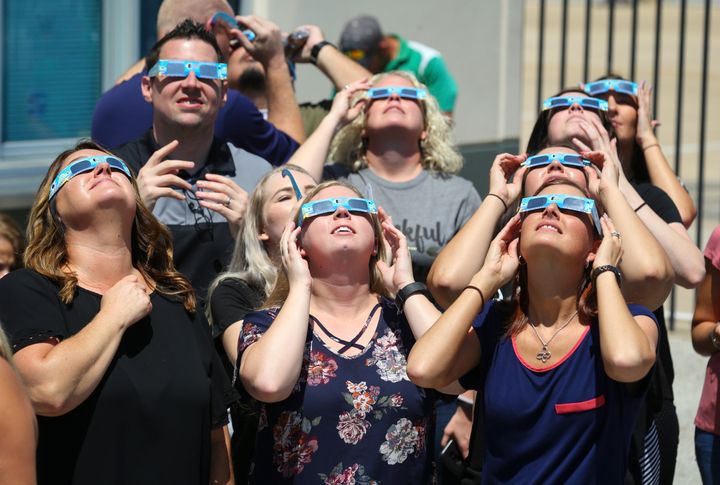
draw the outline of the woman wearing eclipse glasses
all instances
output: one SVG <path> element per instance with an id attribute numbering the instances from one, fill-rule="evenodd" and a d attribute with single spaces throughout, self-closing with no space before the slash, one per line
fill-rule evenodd
<path id="1" fill-rule="evenodd" d="M 435 324 L 415 343 L 408 361 L 408 373 L 415 384 L 427 387 L 458 386 L 457 390 L 476 389 L 483 403 L 484 445 L 483 483 L 622 483 L 625 474 L 627 451 L 636 413 L 642 401 L 645 377 L 654 365 L 658 326 L 650 310 L 638 305 L 627 305 L 620 290 L 622 278 L 617 265 L 622 256 L 623 239 L 608 216 L 599 217 L 601 210 L 582 183 L 559 179 L 541 184 L 533 196 L 522 198 L 519 210 L 491 243 L 481 268 Z M 512 281 L 514 286 L 510 302 L 489 300 L 501 286 Z"/>
<path id="2" fill-rule="evenodd" d="M 432 398 L 429 392 L 410 383 L 406 371 L 406 356 L 413 343 L 440 315 L 427 298 L 421 285 L 414 283 L 406 239 L 380 208 L 346 183 L 331 181 L 316 186 L 302 199 L 303 203 L 286 227 L 279 245 L 283 268 L 265 305 L 267 309 L 245 315 L 237 365 L 242 391 L 262 404 L 251 483 L 399 483 L 432 483 Z"/>
<path id="3" fill-rule="evenodd" d="M 40 440 L 37 452 L 38 483 L 175 483 L 182 484 L 229 483 L 232 479 L 226 444 L 227 397 L 233 393 L 212 346 L 207 324 L 198 310 L 191 284 L 173 267 L 170 235 L 141 202 L 134 176 L 122 160 L 110 155 L 92 142 L 82 142 L 54 159 L 38 191 L 30 215 L 25 267 L 0 280 L 0 316 L 12 342 L 15 363 L 28 389 L 38 418 Z"/>

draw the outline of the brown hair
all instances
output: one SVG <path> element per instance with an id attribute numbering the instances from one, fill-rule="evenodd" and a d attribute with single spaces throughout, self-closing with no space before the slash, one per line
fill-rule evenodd
<path id="1" fill-rule="evenodd" d="M 21 267 L 22 267 L 22 263 L 25 246 L 24 238 L 21 230 L 17 223 L 9 216 L 5 214 L 0 214 L 0 237 L 7 239 L 10 243 L 12 247 L 14 256 L 14 261 L 9 269 L 12 271 Z"/>
<path id="2" fill-rule="evenodd" d="M 79 150 L 90 149 L 110 153 L 93 141 L 83 140 L 70 149 L 59 154 L 51 164 L 45 177 L 41 183 L 31 209 L 27 231 L 28 244 L 24 258 L 26 267 L 48 278 L 60 287 L 60 297 L 65 304 L 72 303 L 77 285 L 77 276 L 66 269 L 68 262 L 68 257 L 64 234 L 64 227 L 55 210 L 55 201 L 49 201 L 49 191 L 51 183 L 60 171 L 65 160 Z M 196 302 L 194 291 L 188 280 L 175 269 L 172 257 L 172 240 L 169 232 L 152 214 L 141 200 L 134 176 L 131 180 L 135 193 L 136 210 L 133 222 L 131 239 L 132 245 L 132 264 L 142 274 L 143 278 L 154 282 L 156 291 L 162 294 L 182 301 L 186 311 L 195 312 Z"/>
<path id="3" fill-rule="evenodd" d="M 377 261 L 387 261 L 385 249 L 382 239 L 382 228 L 377 214 L 372 214 L 371 218 L 377 244 L 377 253 L 371 256 L 369 263 L 370 285 L 370 292 L 388 297 L 388 293 L 383 282 L 382 277 L 376 266 Z M 267 308 L 282 306 L 289 292 L 289 282 L 285 271 L 279 271 L 277 277 L 275 284 L 263 306 Z M 308 192 L 303 199 L 303 204 L 311 201 L 313 197 L 321 191 L 329 187 L 338 186 L 349 188 L 359 196 L 364 199 L 364 195 L 355 187 L 345 182 L 334 180 L 321 183 Z M 293 216 L 293 220 L 297 220 L 300 210 L 300 208 Z"/>

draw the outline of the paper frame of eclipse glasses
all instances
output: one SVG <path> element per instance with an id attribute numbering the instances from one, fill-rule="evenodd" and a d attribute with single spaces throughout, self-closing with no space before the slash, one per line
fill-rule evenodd
<path id="1" fill-rule="evenodd" d="M 255 32 L 240 25 L 234 17 L 229 14 L 225 12 L 216 12 L 212 17 L 210 21 L 211 25 L 216 25 L 220 21 L 224 22 L 231 28 L 237 29 L 242 31 L 243 35 L 251 42 L 255 41 L 256 36 Z"/>
<path id="2" fill-rule="evenodd" d="M 361 198 L 352 198 L 343 197 L 339 198 L 328 198 L 306 203 L 301 206 L 301 211 L 298 217 L 298 226 L 301 226 L 304 220 L 321 215 L 334 213 L 339 207 L 343 207 L 350 212 L 356 212 L 374 214 L 378 213 L 374 200 Z"/>
<path id="3" fill-rule="evenodd" d="M 553 161 L 557 160 L 564 166 L 578 168 L 583 169 L 581 168 L 589 166 L 592 164 L 590 160 L 584 159 L 581 155 L 566 153 L 550 153 L 531 156 L 520 164 L 522 166 L 531 169 L 548 165 Z"/>
<path id="4" fill-rule="evenodd" d="M 602 228 L 595 201 L 592 199 L 581 197 L 562 194 L 549 194 L 537 196 L 527 197 L 522 199 L 520 206 L 518 210 L 519 213 L 532 212 L 544 209 L 552 204 L 556 204 L 560 210 L 568 210 L 587 214 L 591 215 L 595 228 L 600 236 L 603 236 Z"/>
<path id="5" fill-rule="evenodd" d="M 407 99 L 414 99 L 421 100 L 427 98 L 427 91 L 424 89 L 414 87 L 402 86 L 384 86 L 386 87 L 369 88 L 366 95 L 370 100 L 388 98 L 394 94 L 397 94 L 400 98 Z"/>
<path id="6" fill-rule="evenodd" d="M 543 102 L 543 111 L 545 110 L 557 108 L 567 108 L 576 103 L 585 109 L 592 109 L 604 111 L 608 111 L 608 102 L 597 98 L 589 97 L 561 96 L 548 98 Z"/>
<path id="7" fill-rule="evenodd" d="M 130 170 L 122 160 L 112 155 L 105 155 L 101 156 L 83 157 L 71 163 L 57 174 L 50 187 L 49 198 L 51 201 L 63 185 L 79 174 L 94 170 L 96 166 L 103 162 L 107 162 L 111 169 L 119 170 L 132 180 L 133 176 Z"/>
<path id="8" fill-rule="evenodd" d="M 152 66 L 148 72 L 148 77 L 155 77 L 161 75 L 169 77 L 184 78 L 188 76 L 191 71 L 194 72 L 196 77 L 200 79 L 212 79 L 227 80 L 227 64 L 223 63 L 204 62 L 185 60 L 166 60 L 162 59 Z"/>
<path id="9" fill-rule="evenodd" d="M 593 96 L 613 91 L 614 92 L 637 96 L 638 88 L 638 84 L 634 82 L 624 80 L 612 79 L 607 79 L 584 84 L 584 91 L 590 95 Z"/>

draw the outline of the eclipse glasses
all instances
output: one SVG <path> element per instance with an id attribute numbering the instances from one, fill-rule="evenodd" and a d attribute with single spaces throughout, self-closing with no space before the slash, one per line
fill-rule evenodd
<path id="1" fill-rule="evenodd" d="M 132 175 L 126 164 L 120 159 L 110 155 L 87 157 L 76 160 L 59 172 L 50 186 L 49 201 L 54 197 L 61 187 L 74 177 L 82 173 L 94 170 L 96 166 L 103 162 L 107 162 L 111 169 L 115 171 L 119 171 L 125 174 L 128 178 L 132 179 Z"/>
<path id="2" fill-rule="evenodd" d="M 542 210 L 555 203 L 560 210 L 582 213 L 591 215 L 597 233 L 602 236 L 602 230 L 600 220 L 594 200 L 582 197 L 559 194 L 549 194 L 538 196 L 526 197 L 522 199 L 518 212 L 522 213 Z"/>
<path id="3" fill-rule="evenodd" d="M 521 163 L 521 166 L 527 167 L 531 169 L 543 166 L 549 165 L 552 161 L 557 160 L 564 166 L 583 169 L 582 168 L 592 165 L 590 161 L 579 156 L 581 155 L 565 153 L 552 153 L 550 154 L 543 154 L 530 157 Z"/>
<path id="4" fill-rule="evenodd" d="M 584 89 L 585 92 L 592 96 L 607 93 L 611 91 L 630 95 L 637 96 L 638 88 L 637 83 L 625 80 L 607 79 L 584 84 Z"/>
<path id="5" fill-rule="evenodd" d="M 576 103 L 585 109 L 608 111 L 608 102 L 600 99 L 589 97 L 562 96 L 558 97 L 553 97 L 546 99 L 543 103 L 543 110 L 558 108 L 566 108 L 571 106 Z"/>
<path id="6" fill-rule="evenodd" d="M 386 87 L 371 88 L 367 90 L 367 97 L 372 100 L 389 98 L 394 94 L 401 98 L 406 99 L 421 100 L 427 98 L 427 92 L 426 90 L 414 87 L 396 86 L 388 86 Z"/>
<path id="7" fill-rule="evenodd" d="M 227 79 L 227 64 L 223 63 L 203 62 L 184 60 L 159 60 L 148 72 L 148 77 L 156 77 L 159 75 L 170 77 L 185 78 L 193 71 L 198 79 L 216 79 L 223 80 Z"/>

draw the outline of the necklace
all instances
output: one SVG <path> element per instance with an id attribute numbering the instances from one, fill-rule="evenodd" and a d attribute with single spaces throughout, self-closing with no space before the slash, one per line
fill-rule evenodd
<path id="1" fill-rule="evenodd" d="M 551 353 L 548 349 L 548 346 L 553 339 L 566 327 L 570 324 L 571 320 L 577 315 L 578 311 L 576 310 L 559 329 L 554 332 L 554 333 L 547 342 L 543 341 L 536 329 L 534 324 L 528 320 L 531 328 L 538 339 L 541 342 L 542 346 L 541 350 L 536 354 L 536 359 L 542 361 L 542 363 L 546 363 L 551 357 Z"/>

